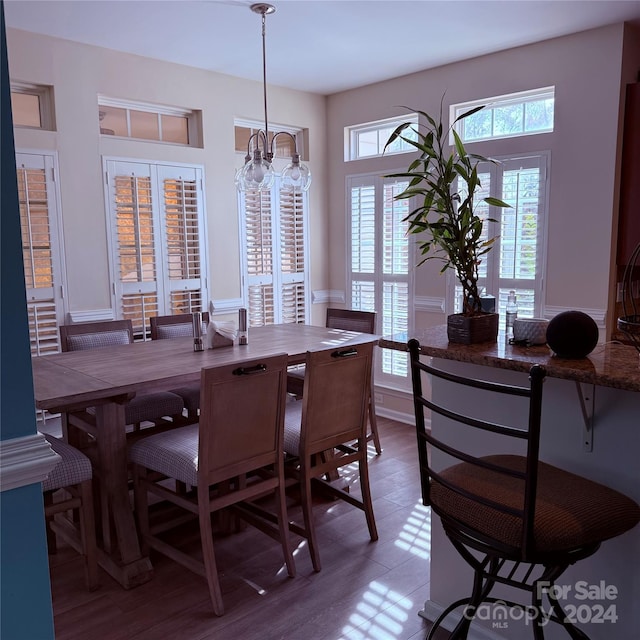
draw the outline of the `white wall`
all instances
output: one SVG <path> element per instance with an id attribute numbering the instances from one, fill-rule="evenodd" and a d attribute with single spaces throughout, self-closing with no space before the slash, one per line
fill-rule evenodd
<path id="1" fill-rule="evenodd" d="M 489 156 L 544 150 L 551 151 L 549 234 L 545 306 L 599 310 L 605 314 L 608 302 L 612 226 L 617 205 L 616 166 L 621 85 L 621 69 L 624 25 L 618 24 L 444 66 L 330 96 L 328 103 L 329 169 L 330 280 L 332 289 L 345 289 L 345 179 L 347 175 L 373 171 L 390 172 L 407 167 L 411 155 L 396 156 L 345 163 L 343 159 L 343 131 L 346 126 L 407 113 L 399 105 L 436 114 L 445 91 L 445 115 L 449 104 L 553 85 L 556 89 L 556 115 L 554 133 L 469 145 L 470 150 Z M 417 269 L 415 295 L 442 299 L 445 295 L 445 277 L 438 275 L 441 263 L 433 261 Z M 416 316 L 416 327 L 443 324 L 445 317 L 443 313 L 419 312 Z"/>
<path id="2" fill-rule="evenodd" d="M 233 173 L 243 163 L 243 155 L 234 152 L 234 117 L 263 121 L 264 115 L 261 83 L 16 30 L 8 30 L 8 54 L 11 80 L 54 86 L 57 128 L 55 132 L 16 129 L 16 148 L 51 149 L 58 151 L 67 273 L 69 311 L 82 311 L 110 308 L 111 304 L 109 285 L 102 168 L 101 157 L 105 155 L 203 164 L 205 168 L 206 204 L 210 266 L 209 293 L 214 300 L 238 298 L 241 294 L 237 207 Z M 310 167 L 315 180 L 310 195 L 311 290 L 327 290 L 326 219 L 326 99 L 322 96 L 275 87 L 268 87 L 270 123 L 309 128 Z M 157 143 L 115 139 L 99 135 L 97 94 L 134 101 L 141 101 L 203 110 L 203 149 L 171 146 Z M 324 322 L 324 309 L 313 310 L 319 324 Z"/>

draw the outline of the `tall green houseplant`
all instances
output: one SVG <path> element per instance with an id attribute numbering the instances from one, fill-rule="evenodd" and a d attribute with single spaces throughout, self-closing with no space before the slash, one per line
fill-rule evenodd
<path id="1" fill-rule="evenodd" d="M 495 238 L 482 239 L 483 220 L 476 214 L 477 190 L 481 185 L 477 167 L 480 162 L 498 162 L 492 159 L 467 152 L 455 128 L 457 122 L 475 113 L 484 107 L 477 107 L 463 114 L 454 120 L 446 131 L 442 123 L 442 105 L 441 101 L 439 120 L 421 110 L 410 110 L 420 115 L 427 124 L 421 124 L 417 129 L 412 122 L 406 122 L 397 127 L 385 145 L 385 149 L 398 138 L 419 150 L 420 156 L 411 163 L 406 171 L 388 177 L 409 178 L 409 185 L 396 199 L 419 198 L 420 204 L 408 214 L 409 233 L 426 235 L 418 244 L 423 258 L 419 264 L 435 257 L 444 261 L 441 273 L 452 267 L 463 289 L 463 315 L 475 315 L 481 313 L 480 298 L 478 287 L 478 267 L 483 256 L 492 248 Z M 481 200 L 492 206 L 505 207 L 511 206 L 497 198 L 487 197 Z M 451 133 L 454 141 L 453 149 L 447 142 Z M 406 136 L 405 131 L 410 128 L 416 136 Z"/>

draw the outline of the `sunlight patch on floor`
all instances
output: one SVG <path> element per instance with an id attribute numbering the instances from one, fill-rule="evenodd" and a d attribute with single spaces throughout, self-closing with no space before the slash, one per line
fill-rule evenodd
<path id="1" fill-rule="evenodd" d="M 414 602 L 389 588 L 379 582 L 375 581 L 370 583 L 357 606 L 355 612 L 350 616 L 349 623 L 343 627 L 340 638 L 352 640 L 391 640 L 402 637 L 403 630 L 410 612 L 414 610 Z"/>
<path id="2" fill-rule="evenodd" d="M 431 516 L 430 509 L 425 507 L 421 503 L 417 503 L 413 510 L 395 541 L 395 545 L 424 559 L 428 559 L 430 555 L 431 529 Z"/>

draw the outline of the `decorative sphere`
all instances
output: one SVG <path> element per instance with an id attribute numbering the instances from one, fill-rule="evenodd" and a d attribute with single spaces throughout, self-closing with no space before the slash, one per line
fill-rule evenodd
<path id="1" fill-rule="evenodd" d="M 596 322 L 587 314 L 579 311 L 572 310 L 560 313 L 550 320 L 546 334 L 546 340 L 549 347 L 558 357 L 570 359 L 583 358 L 593 350 L 598 342 L 599 332 Z"/>

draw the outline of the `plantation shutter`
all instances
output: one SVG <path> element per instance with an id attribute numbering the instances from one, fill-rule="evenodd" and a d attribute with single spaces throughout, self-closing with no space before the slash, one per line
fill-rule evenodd
<path id="1" fill-rule="evenodd" d="M 181 314 L 199 311 L 206 307 L 206 300 L 203 299 L 204 277 L 202 270 L 204 248 L 203 243 L 204 238 L 201 207 L 202 197 L 200 172 L 196 169 L 159 166 L 159 184 L 163 193 L 163 211 L 166 245 L 166 275 L 168 279 L 169 301 L 169 314 Z"/>
<path id="2" fill-rule="evenodd" d="M 307 250 L 306 225 L 306 194 L 280 190 L 278 178 L 274 186 L 270 191 L 250 191 L 240 194 L 239 204 L 241 213 L 243 230 L 245 285 L 248 309 L 249 327 L 277 323 L 304 323 L 308 319 L 306 257 Z"/>
<path id="3" fill-rule="evenodd" d="M 383 186 L 382 247 L 382 335 L 392 335 L 408 331 L 409 305 L 409 245 L 407 235 L 408 225 L 404 220 L 409 212 L 409 200 L 395 200 L 395 196 L 407 188 L 408 182 L 393 182 L 385 179 Z M 382 369 L 384 373 L 403 377 L 408 375 L 408 359 L 405 353 L 384 349 L 382 353 Z"/>
<path id="4" fill-rule="evenodd" d="M 282 314 L 281 323 L 304 323 L 306 318 L 305 271 L 306 271 L 305 254 L 304 200 L 302 192 L 280 191 L 280 260 L 281 268 Z"/>
<path id="5" fill-rule="evenodd" d="M 204 235 L 200 170 L 193 168 L 106 160 L 111 230 L 111 255 L 116 318 L 132 319 L 135 335 L 146 336 L 151 316 L 184 313 L 202 310 L 202 302 L 205 298 L 203 275 Z"/>
<path id="6" fill-rule="evenodd" d="M 378 312 L 378 328 L 385 336 L 408 331 L 410 270 L 409 259 L 409 242 L 407 236 L 407 224 L 404 220 L 409 211 L 409 200 L 396 201 L 394 197 L 406 188 L 408 183 L 373 175 L 349 178 L 350 224 L 349 228 L 350 236 L 351 295 L 350 306 L 354 309 Z M 407 377 L 408 373 L 408 362 L 406 354 L 383 349 L 375 374 L 378 380 L 387 376 Z"/>
<path id="7" fill-rule="evenodd" d="M 486 206 L 487 216 L 495 220 L 487 225 L 487 233 L 497 237 L 492 250 L 485 256 L 484 269 L 480 271 L 482 285 L 486 287 L 488 293 L 496 296 L 498 311 L 504 311 L 509 290 L 516 290 L 518 302 L 518 314 L 522 317 L 534 317 L 542 314 L 542 259 L 546 214 L 546 156 L 531 156 L 504 160 L 490 168 L 489 190 L 492 195 L 506 201 L 512 207 L 500 209 Z"/>
<path id="8" fill-rule="evenodd" d="M 44 355 L 60 351 L 58 326 L 64 322 L 64 314 L 62 292 L 62 256 L 59 236 L 56 185 L 54 181 L 54 155 L 41 154 L 17 153 L 16 159 L 19 203 L 28 316 L 31 351 L 32 355 Z"/>

